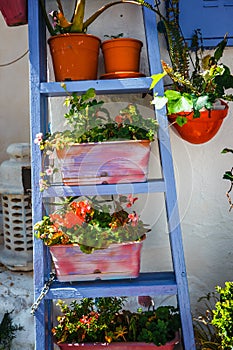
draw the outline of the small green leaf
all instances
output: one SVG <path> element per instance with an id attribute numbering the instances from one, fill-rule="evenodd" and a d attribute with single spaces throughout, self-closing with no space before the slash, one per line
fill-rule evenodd
<path id="1" fill-rule="evenodd" d="M 181 127 L 187 123 L 187 118 L 183 116 L 178 116 L 176 119 L 176 123 Z"/>
<path id="2" fill-rule="evenodd" d="M 230 153 L 228 152 L 233 153 L 233 149 L 225 148 L 220 152 L 224 154 L 226 153 Z"/>
<path id="3" fill-rule="evenodd" d="M 165 71 L 162 73 L 155 74 L 151 76 L 152 80 L 152 82 L 150 86 L 150 89 L 153 89 L 155 86 L 167 73 Z"/>
<path id="4" fill-rule="evenodd" d="M 226 171 L 224 175 L 223 174 L 223 179 L 227 179 L 228 180 L 233 181 L 233 175 L 231 171 Z"/>

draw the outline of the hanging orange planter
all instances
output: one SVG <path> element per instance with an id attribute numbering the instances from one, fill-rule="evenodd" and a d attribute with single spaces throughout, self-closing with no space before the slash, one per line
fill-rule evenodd
<path id="1" fill-rule="evenodd" d="M 1 11 L 7 25 L 10 26 L 16 26 L 23 25 L 28 23 L 28 5 L 27 0 L 0 0 L 0 11 Z"/>
<path id="2" fill-rule="evenodd" d="M 75 33 L 68 33 L 49 37 L 48 42 L 52 59 L 54 71 L 56 81 L 85 80 L 97 80 L 99 50 L 101 40 L 97 37 L 89 34 Z"/>
<path id="3" fill-rule="evenodd" d="M 181 137 L 183 139 L 191 143 L 196 144 L 200 144 L 205 143 L 212 139 L 216 134 L 222 125 L 223 119 L 227 116 L 229 107 L 225 102 L 221 101 L 221 104 L 226 108 L 222 109 L 205 110 L 200 112 L 200 118 L 193 118 L 193 112 L 182 112 L 178 114 L 172 114 L 168 116 L 169 121 L 171 122 Z M 176 121 L 177 116 L 183 116 L 187 118 L 187 123 L 182 126 L 182 127 L 177 124 Z"/>
<path id="4" fill-rule="evenodd" d="M 112 78 L 127 77 L 127 73 L 129 73 L 129 77 L 136 77 L 144 75 L 139 73 L 140 61 L 140 55 L 143 44 L 140 40 L 135 39 L 131 38 L 118 38 L 104 41 L 101 45 L 101 48 L 103 53 L 105 70 L 105 74 L 100 77 L 103 78 Z"/>

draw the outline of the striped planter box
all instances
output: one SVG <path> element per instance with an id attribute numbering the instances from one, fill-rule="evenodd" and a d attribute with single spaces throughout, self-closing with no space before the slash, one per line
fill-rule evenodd
<path id="1" fill-rule="evenodd" d="M 76 144 L 64 149 L 56 151 L 60 162 L 63 184 L 70 185 L 107 184 L 125 183 L 138 182 L 144 182 L 147 180 L 150 149 L 150 140 L 128 140 L 124 141 L 117 141 L 97 143 Z"/>
<path id="2" fill-rule="evenodd" d="M 69 281 L 84 281 L 100 279 L 103 280 L 113 279 L 134 278 L 139 277 L 140 265 L 140 255 L 143 242 L 133 242 L 117 244 L 113 244 L 105 249 L 99 249 L 90 254 L 86 254 L 81 251 L 78 245 L 58 245 L 50 246 L 49 248 L 55 268 L 58 280 L 62 282 Z"/>
<path id="3" fill-rule="evenodd" d="M 173 350 L 175 346 L 175 345 L 179 343 L 179 339 L 178 334 L 173 340 L 168 342 L 164 345 L 158 346 L 154 344 L 149 343 L 137 342 L 124 342 L 114 343 L 106 344 L 108 343 L 100 344 L 101 343 L 91 344 L 86 343 L 80 344 L 58 344 L 59 348 L 62 350 L 70 350 L 75 349 L 77 350 L 79 348 L 85 350 L 102 350 L 106 349 L 113 350 Z"/>

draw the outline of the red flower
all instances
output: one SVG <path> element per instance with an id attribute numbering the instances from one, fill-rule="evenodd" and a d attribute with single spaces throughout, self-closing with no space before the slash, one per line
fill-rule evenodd
<path id="1" fill-rule="evenodd" d="M 85 219 L 81 218 L 78 216 L 72 211 L 69 212 L 65 214 L 65 219 L 64 217 L 65 222 L 64 226 L 67 228 L 71 228 L 76 225 L 82 226 L 81 225 L 83 224 L 84 220 Z"/>
<path id="2" fill-rule="evenodd" d="M 124 119 L 122 115 L 118 115 L 115 117 L 115 121 L 120 124 L 124 121 Z"/>

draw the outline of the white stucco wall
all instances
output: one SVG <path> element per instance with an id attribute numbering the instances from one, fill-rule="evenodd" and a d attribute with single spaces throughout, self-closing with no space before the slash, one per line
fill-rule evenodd
<path id="1" fill-rule="evenodd" d="M 26 25 L 18 27 L 8 27 L 5 22 L 1 13 L 0 14 L 0 31 L 1 35 L 0 58 L 0 80 L 1 84 L 0 103 L 1 108 L 0 113 L 0 131 L 1 135 L 0 150 L 0 162 L 8 158 L 6 151 L 9 144 L 16 142 L 29 142 L 29 82 L 28 59 L 28 54 L 18 61 L 12 64 L 9 64 L 23 55 L 28 49 L 28 41 L 27 34 L 28 26 Z"/>
<path id="2" fill-rule="evenodd" d="M 229 113 L 220 130 L 213 140 L 203 145 L 192 145 L 180 139 L 172 129 L 170 131 L 176 178 L 184 246 L 192 308 L 194 313 L 197 306 L 197 299 L 206 293 L 214 290 L 215 286 L 232 279 L 233 253 L 232 226 L 233 214 L 228 212 L 228 205 L 225 193 L 229 184 L 221 179 L 224 172 L 232 167 L 232 155 L 222 155 L 221 150 L 225 147 L 232 147 L 233 113 L 233 106 L 231 102 Z M 15 142 L 29 142 L 28 55 L 12 65 L 0 68 L 1 89 L 0 102 L 1 106 L 0 129 L 1 136 L 0 151 L 0 162 L 8 158 L 6 151 L 8 145 Z M 168 270 L 171 264 L 168 240 L 168 236 L 166 230 L 163 194 L 149 195 L 144 195 L 145 206 L 140 208 L 144 219 L 153 225 L 153 230 L 144 244 L 142 270 Z M 89 32 L 94 33 L 103 40 L 105 34 L 115 34 L 121 32 L 143 40 L 142 23 L 141 13 L 138 7 L 124 5 L 113 8 L 100 17 L 90 28 Z M 0 15 L 1 46 L 0 51 L 0 64 L 6 63 L 20 56 L 28 49 L 27 34 L 27 26 L 16 28 L 8 28 Z M 227 48 L 224 57 L 224 62 L 231 67 L 233 72 L 233 48 Z M 141 71 L 147 73 L 148 69 L 144 42 L 141 66 Z M 98 8 L 107 1 L 97 0 L 92 3 L 94 8 Z M 167 60 L 167 54 L 162 42 L 162 58 Z M 151 158 L 157 162 L 156 152 Z M 104 69 L 100 63 L 100 73 Z M 56 8 L 51 4 L 51 9 Z"/>

